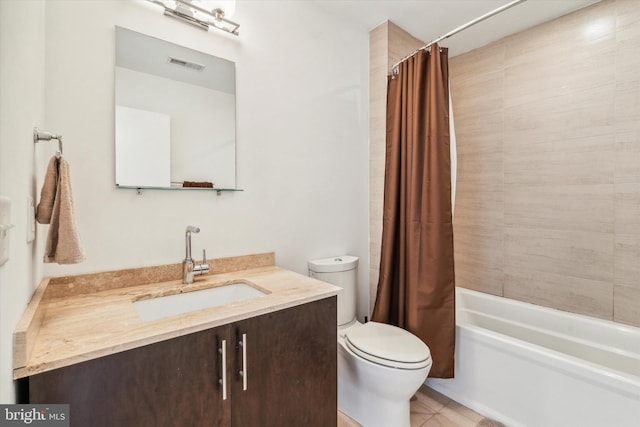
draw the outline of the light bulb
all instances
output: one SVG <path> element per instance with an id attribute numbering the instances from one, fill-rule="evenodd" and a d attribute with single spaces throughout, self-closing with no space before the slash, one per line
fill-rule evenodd
<path id="1" fill-rule="evenodd" d="M 235 0 L 193 0 L 193 3 L 209 11 L 212 11 L 216 9 L 220 9 L 224 11 L 224 18 L 230 19 L 234 15 L 235 11 Z"/>

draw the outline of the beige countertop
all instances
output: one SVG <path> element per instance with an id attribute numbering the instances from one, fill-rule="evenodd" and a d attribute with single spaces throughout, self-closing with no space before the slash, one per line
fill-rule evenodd
<path id="1" fill-rule="evenodd" d="M 249 256 L 210 260 L 211 274 L 197 277 L 193 284 L 183 285 L 179 279 L 158 281 L 154 274 L 162 279 L 175 276 L 179 265 L 152 267 L 61 278 L 44 279 L 34 294 L 14 333 L 14 378 L 20 378 L 199 331 L 336 295 L 339 288 L 303 275 L 276 267 L 273 254 L 261 254 Z M 240 279 L 268 294 L 264 296 L 151 321 L 140 320 L 132 302 L 142 299 L 191 291 L 223 285 Z"/>

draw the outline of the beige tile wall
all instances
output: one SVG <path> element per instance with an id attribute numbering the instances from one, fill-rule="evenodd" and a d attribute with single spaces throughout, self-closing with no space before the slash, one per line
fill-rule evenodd
<path id="1" fill-rule="evenodd" d="M 402 57 L 425 44 L 396 25 L 388 21 L 371 30 L 369 41 L 369 102 L 370 106 L 369 133 L 370 143 L 369 188 L 370 260 L 370 310 L 373 310 L 376 294 L 379 273 L 382 227 L 385 159 L 386 115 L 386 99 L 387 77 L 393 65 Z"/>
<path id="2" fill-rule="evenodd" d="M 640 326 L 640 0 L 608 0 L 506 38 L 490 45 L 451 59 L 450 68 L 458 153 L 458 182 L 454 223 L 457 285 L 569 311 Z"/>

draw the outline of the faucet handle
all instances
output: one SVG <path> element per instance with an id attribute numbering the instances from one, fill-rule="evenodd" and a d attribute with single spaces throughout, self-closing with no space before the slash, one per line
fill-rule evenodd
<path id="1" fill-rule="evenodd" d="M 209 266 L 207 263 L 206 255 L 206 251 L 207 250 L 203 249 L 203 259 L 201 264 L 197 265 L 194 266 L 194 270 L 195 274 L 201 275 L 209 272 Z"/>

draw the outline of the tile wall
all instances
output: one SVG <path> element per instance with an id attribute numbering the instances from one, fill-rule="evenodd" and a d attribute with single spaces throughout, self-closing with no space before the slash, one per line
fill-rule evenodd
<path id="1" fill-rule="evenodd" d="M 490 45 L 450 59 L 450 73 L 456 128 L 458 159 L 457 193 L 454 225 L 457 284 L 463 287 L 605 319 L 640 326 L 640 0 L 608 0 L 500 40 Z"/>

